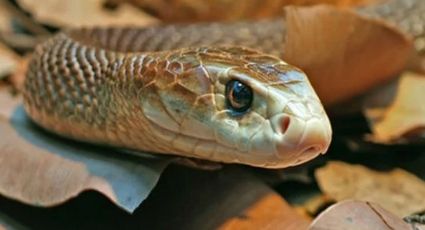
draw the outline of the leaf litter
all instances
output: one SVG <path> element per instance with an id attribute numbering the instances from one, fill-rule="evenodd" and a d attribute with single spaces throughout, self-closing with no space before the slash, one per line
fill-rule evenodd
<path id="1" fill-rule="evenodd" d="M 360 229 L 365 230 L 388 230 L 392 229 L 403 230 L 421 230 L 425 229 L 421 227 L 415 227 L 408 224 L 401 219 L 390 212 L 382 208 L 381 206 L 371 202 L 358 201 L 354 200 L 347 200 L 338 203 L 330 207 L 321 213 L 313 222 L 310 226 L 309 230 L 356 230 Z"/>
<path id="2" fill-rule="evenodd" d="M 410 37 L 399 30 L 395 27 L 381 21 L 364 17 L 349 10 L 323 5 L 308 7 L 301 7 L 291 6 L 285 8 L 285 24 L 287 28 L 284 49 L 283 59 L 305 71 L 323 104 L 329 106 L 343 102 L 349 99 L 362 94 L 394 78 L 405 66 L 411 54 L 413 43 Z"/>
<path id="3" fill-rule="evenodd" d="M 369 121 L 372 131 L 372 135 L 369 136 L 368 139 L 378 143 L 383 143 L 387 144 L 404 141 L 405 142 L 415 137 L 422 137 L 425 133 L 425 103 L 421 103 L 421 99 L 425 97 L 425 76 L 411 72 L 407 72 L 401 76 L 398 86 L 396 96 L 389 106 L 383 107 L 368 108 L 365 110 L 365 114 Z"/>
<path id="4" fill-rule="evenodd" d="M 425 206 L 425 200 L 423 196 L 425 193 L 425 182 L 416 176 L 404 170 L 398 168 L 387 172 L 380 172 L 369 169 L 361 165 L 352 165 L 348 163 L 332 161 L 325 166 L 316 170 L 315 175 L 320 188 L 326 195 L 337 201 L 341 201 L 349 199 L 368 201 L 378 204 L 389 211 L 401 218 L 423 210 Z"/>
<path id="5" fill-rule="evenodd" d="M 151 159 L 134 158 L 121 153 L 115 149 L 99 148 L 63 139 L 45 132 L 31 122 L 24 112 L 20 97 L 12 97 L 4 87 L 0 89 L 0 102 L 2 106 L 0 112 L 0 168 L 0 193 L 5 196 L 26 203 L 39 206 L 48 206 L 57 205 L 77 195 L 86 190 L 96 190 L 103 194 L 120 207 L 129 212 L 133 212 L 148 195 L 157 182 L 161 173 L 170 161 L 165 158 Z"/>

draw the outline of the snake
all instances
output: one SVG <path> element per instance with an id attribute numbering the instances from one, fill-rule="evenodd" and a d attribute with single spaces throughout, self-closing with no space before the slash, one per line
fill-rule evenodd
<path id="1" fill-rule="evenodd" d="M 101 27 L 68 29 L 59 33 L 36 47 L 29 64 L 23 89 L 24 107 L 30 118 L 41 127 L 62 136 L 76 140 L 152 154 L 169 155 L 225 163 L 234 163 L 266 168 L 283 168 L 303 163 L 327 151 L 332 138 L 331 124 L 319 99 L 304 72 L 280 59 L 284 50 L 280 48 L 284 42 L 285 26 L 280 19 L 265 19 L 256 21 L 224 22 L 207 22 L 188 24 L 176 24 L 156 25 L 142 28 L 126 27 L 105 28 Z M 419 40 L 423 37 L 423 28 L 417 29 L 417 15 L 425 15 L 425 4 L 418 0 L 392 0 L 384 4 L 362 7 L 356 10 L 361 14 L 391 21 Z M 414 10 L 414 14 L 405 14 Z"/>

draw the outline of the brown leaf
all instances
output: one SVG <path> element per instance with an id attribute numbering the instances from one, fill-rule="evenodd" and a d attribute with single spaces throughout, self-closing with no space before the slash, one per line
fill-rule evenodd
<path id="1" fill-rule="evenodd" d="M 220 230 L 247 229 L 268 229 L 272 230 L 275 229 L 300 230 L 307 229 L 310 222 L 296 212 L 292 207 L 277 194 L 271 193 L 262 197 L 253 204 L 242 213 L 243 218 L 233 218 L 228 220 L 219 228 Z"/>
<path id="2" fill-rule="evenodd" d="M 223 169 L 214 171 L 198 170 L 177 165 L 171 165 L 164 172 L 155 189 L 142 205 L 131 215 L 119 211 L 95 194 L 87 193 L 59 207 L 46 209 L 28 207 L 5 199 L 0 198 L 0 225 L 2 225 L 3 214 L 20 221 L 26 229 L 62 229 L 64 225 L 79 229 L 162 229 L 184 230 L 217 229 L 228 226 L 234 229 L 288 229 L 287 226 L 293 226 L 297 229 L 306 229 L 311 221 L 307 218 L 299 215 L 268 185 L 251 172 L 249 168 L 236 165 L 223 165 Z"/>
<path id="3" fill-rule="evenodd" d="M 326 166 L 316 170 L 315 175 L 321 190 L 334 200 L 341 201 L 347 199 L 351 199 L 371 201 L 380 205 L 389 211 L 395 214 L 401 218 L 411 214 L 422 210 L 425 206 L 425 200 L 423 195 L 425 194 L 425 184 L 423 180 L 401 169 L 397 169 L 387 172 L 377 172 L 360 165 L 352 165 L 341 162 L 329 162 Z"/>
<path id="4" fill-rule="evenodd" d="M 365 230 L 390 230 L 394 229 L 401 230 L 414 230 L 400 218 L 376 204 L 368 202 L 356 201 L 349 200 L 340 202 L 330 207 L 321 213 L 313 222 L 310 226 L 310 230 L 356 230 L 360 229 Z"/>
<path id="5" fill-rule="evenodd" d="M 85 190 L 96 190 L 103 194 L 116 204 L 131 213 L 147 196 L 155 185 L 162 171 L 168 163 L 168 160 L 134 158 L 123 154 L 115 149 L 104 149 L 62 139 L 57 137 L 42 130 L 29 121 L 21 105 L 21 99 L 17 97 L 11 97 L 5 88 L 0 88 L 0 95 L 0 153 L 0 194 L 29 204 L 41 206 L 50 206 L 59 204 L 77 195 Z"/>
<path id="6" fill-rule="evenodd" d="M 421 135 L 424 131 L 425 125 L 425 104 L 420 102 L 421 98 L 425 98 L 425 76 L 412 73 L 405 73 L 401 78 L 398 88 L 396 97 L 392 103 L 388 108 L 368 108 L 365 113 L 371 125 L 372 131 L 373 133 L 370 139 L 376 142 L 385 143 L 390 143 L 407 136 Z"/>
<path id="7" fill-rule="evenodd" d="M 404 67 L 412 49 L 413 45 L 411 40 L 398 30 L 380 21 L 365 18 L 351 11 L 322 5 L 311 7 L 289 7 L 285 8 L 287 35 L 284 50 L 284 60 L 299 67 L 305 71 L 323 103 L 327 106 L 349 99 L 389 80 Z"/>
<path id="8" fill-rule="evenodd" d="M 23 8 L 29 12 L 39 21 L 50 25 L 62 27 L 92 26 L 97 25 L 109 26 L 114 25 L 124 25 L 145 26 L 157 22 L 157 20 L 149 16 L 133 6 L 124 3 L 114 10 L 108 10 L 103 7 L 103 0 L 75 0 L 71 1 L 51 0 L 42 0 L 38 1 L 26 0 L 18 0 L 17 3 Z"/>

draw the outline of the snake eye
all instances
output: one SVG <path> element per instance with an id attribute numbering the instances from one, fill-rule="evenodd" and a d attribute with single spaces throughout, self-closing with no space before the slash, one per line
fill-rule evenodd
<path id="1" fill-rule="evenodd" d="M 230 80 L 226 85 L 226 92 L 227 106 L 234 112 L 238 113 L 238 114 L 246 112 L 250 107 L 252 103 L 253 97 L 253 93 L 251 88 L 245 84 L 237 80 Z"/>

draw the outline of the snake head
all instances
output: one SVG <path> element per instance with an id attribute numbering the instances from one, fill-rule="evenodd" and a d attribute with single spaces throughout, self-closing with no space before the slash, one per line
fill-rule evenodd
<path id="1" fill-rule="evenodd" d="M 249 49 L 234 47 L 225 47 L 213 48 L 184 49 L 168 56 L 168 70 L 174 78 L 166 84 L 156 82 L 156 93 L 161 97 L 161 106 L 145 106 L 145 113 L 150 121 L 168 131 L 160 133 L 171 133 L 165 143 L 169 144 L 182 155 L 229 163 L 238 163 L 267 168 L 281 168 L 299 164 L 326 152 L 330 144 L 332 132 L 329 120 L 317 96 L 304 73 L 295 67 L 287 64 L 278 58 Z"/>

